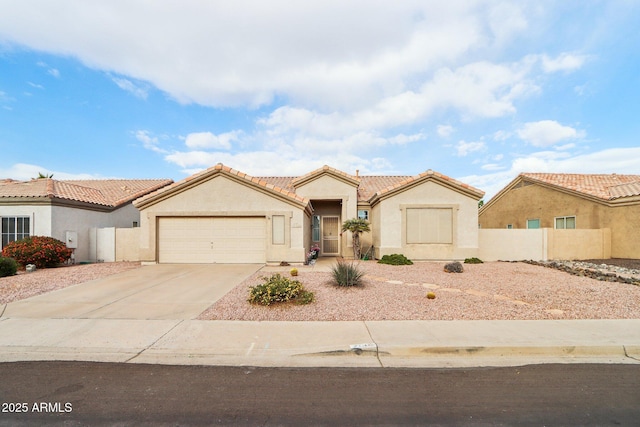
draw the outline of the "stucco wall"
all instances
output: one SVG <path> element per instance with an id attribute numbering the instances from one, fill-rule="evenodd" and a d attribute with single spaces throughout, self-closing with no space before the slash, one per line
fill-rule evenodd
<path id="1" fill-rule="evenodd" d="M 484 261 L 496 261 L 500 260 L 507 261 L 532 260 L 548 260 L 547 235 L 546 229 L 479 229 L 479 245 L 478 258 Z"/>
<path id="2" fill-rule="evenodd" d="M 514 228 L 526 228 L 527 219 L 540 219 L 541 228 L 555 228 L 554 222 L 556 217 L 565 216 L 576 216 L 576 229 L 610 229 L 611 235 L 611 256 L 615 258 L 640 258 L 640 247 L 637 243 L 640 239 L 640 205 L 620 206 L 610 206 L 600 203 L 540 186 L 536 184 L 532 184 L 512 189 L 504 194 L 501 198 L 490 204 L 480 212 L 479 221 L 481 228 L 506 228 L 508 224 L 512 224 Z"/>
<path id="3" fill-rule="evenodd" d="M 549 228 L 542 229 L 479 229 L 479 248 L 478 257 L 484 261 L 553 260 L 606 259 L 611 257 L 610 230 L 606 229 L 587 229 L 557 230 Z"/>
<path id="4" fill-rule="evenodd" d="M 380 222 L 374 222 L 374 240 L 379 242 L 376 246 L 376 256 L 380 257 L 387 254 L 401 253 L 411 259 L 419 260 L 440 259 L 461 259 L 477 256 L 478 244 L 477 200 L 432 181 L 423 183 L 379 202 L 375 207 L 374 211 Z M 453 211 L 453 244 L 406 244 L 405 214 L 407 206 L 418 207 L 451 207 Z"/>
<path id="5" fill-rule="evenodd" d="M 611 207 L 607 209 L 607 213 L 602 224 L 602 228 L 609 228 L 611 231 L 611 256 L 614 258 L 629 258 L 640 259 L 640 204 L 635 205 Z"/>
<path id="6" fill-rule="evenodd" d="M 292 262 L 303 262 L 305 258 L 305 214 L 303 208 L 291 204 L 227 176 L 217 175 L 155 204 L 141 210 L 140 256 L 142 261 L 155 263 L 157 248 L 157 218 L 164 216 L 264 216 L 267 220 L 267 245 L 266 250 L 267 262 L 287 261 Z M 272 245 L 270 215 L 285 215 L 286 239 L 285 245 Z"/>
<path id="7" fill-rule="evenodd" d="M 328 174 L 325 174 L 296 187 L 296 193 L 311 200 L 313 205 L 313 200 L 340 200 L 342 203 L 340 214 L 340 222 L 357 217 L 357 188 Z M 347 257 L 353 257 L 352 236 L 348 233 L 343 233 L 340 240 L 340 248 L 342 256 Z"/>
<path id="8" fill-rule="evenodd" d="M 119 209 L 109 212 L 96 211 L 64 206 L 59 206 L 47 204 L 26 204 L 15 206 L 0 206 L 0 216 L 29 216 L 31 228 L 30 232 L 32 236 L 47 236 L 55 238 L 64 242 L 66 238 L 66 231 L 74 231 L 78 233 L 77 247 L 74 252 L 74 258 L 76 262 L 95 260 L 90 253 L 90 227 L 131 227 L 134 221 L 140 221 L 139 212 L 130 203 Z"/>
<path id="9" fill-rule="evenodd" d="M 480 212 L 479 221 L 481 228 L 506 228 L 508 224 L 512 224 L 514 228 L 526 228 L 527 219 L 540 219 L 540 228 L 555 228 L 554 218 L 561 216 L 576 216 L 576 228 L 585 229 L 603 228 L 603 220 L 606 215 L 606 206 L 585 199 L 537 185 L 533 184 L 512 189 Z"/>
<path id="10" fill-rule="evenodd" d="M 78 233 L 78 245 L 74 252 L 75 262 L 87 261 L 95 261 L 97 255 L 90 252 L 91 247 L 90 240 L 90 228 L 97 228 L 111 227 L 126 228 L 132 227 L 134 221 L 139 223 L 140 219 L 139 211 L 131 203 L 111 212 L 105 212 L 86 210 L 62 206 L 52 206 L 52 232 L 51 236 L 62 241 L 65 241 L 67 231 L 74 231 Z"/>
<path id="11" fill-rule="evenodd" d="M 139 251 L 140 233 L 141 229 L 138 227 L 134 228 L 119 228 L 115 229 L 115 261 L 140 261 L 140 256 Z"/>
<path id="12" fill-rule="evenodd" d="M 30 235 L 35 236 L 47 236 L 51 237 L 51 205 L 37 205 L 16 205 L 0 206 L 0 217 L 14 217 L 18 216 L 30 218 Z"/>

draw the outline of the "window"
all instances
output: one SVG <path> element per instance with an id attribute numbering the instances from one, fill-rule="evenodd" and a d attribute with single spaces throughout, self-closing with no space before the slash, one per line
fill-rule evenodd
<path id="1" fill-rule="evenodd" d="M 513 224 L 507 224 L 506 228 L 509 229 L 513 229 Z"/>
<path id="2" fill-rule="evenodd" d="M 30 217 L 2 217 L 2 228 L 1 232 L 2 236 L 2 247 L 13 241 L 19 240 L 30 236 Z"/>
<path id="3" fill-rule="evenodd" d="M 358 219 L 369 221 L 369 210 L 358 210 Z"/>
<path id="4" fill-rule="evenodd" d="M 453 243 L 453 212 L 452 208 L 406 208 L 406 243 L 411 244 L 449 244 Z"/>
<path id="5" fill-rule="evenodd" d="M 285 244 L 285 215 L 272 215 L 272 244 L 277 245 L 281 245 Z"/>
<path id="6" fill-rule="evenodd" d="M 539 229 L 540 227 L 540 219 L 528 219 L 527 222 L 527 229 Z"/>
<path id="7" fill-rule="evenodd" d="M 313 216 L 312 229 L 312 241 L 315 242 L 320 242 L 320 217 L 319 215 L 315 215 Z"/>
<path id="8" fill-rule="evenodd" d="M 576 227 L 576 220 L 575 216 L 568 216 L 566 217 L 556 217 L 555 220 L 555 228 L 558 229 L 575 229 Z"/>

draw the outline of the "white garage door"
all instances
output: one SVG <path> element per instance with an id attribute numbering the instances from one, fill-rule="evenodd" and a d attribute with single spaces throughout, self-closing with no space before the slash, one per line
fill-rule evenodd
<path id="1" fill-rule="evenodd" d="M 266 259 L 266 222 L 264 217 L 173 217 L 159 219 L 158 230 L 159 263 L 264 263 Z"/>

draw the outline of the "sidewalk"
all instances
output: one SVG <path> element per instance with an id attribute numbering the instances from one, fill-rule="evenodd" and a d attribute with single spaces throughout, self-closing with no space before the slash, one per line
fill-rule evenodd
<path id="1" fill-rule="evenodd" d="M 39 360 L 65 360 L 160 364 L 300 367 L 443 367 L 512 366 L 536 363 L 640 363 L 640 319 L 624 320 L 468 321 L 270 322 L 174 320 L 54 319 L 5 318 L 0 321 L 0 362 Z"/>

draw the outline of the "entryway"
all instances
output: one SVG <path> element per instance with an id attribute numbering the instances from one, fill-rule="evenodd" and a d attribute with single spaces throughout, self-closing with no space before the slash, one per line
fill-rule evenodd
<path id="1" fill-rule="evenodd" d="M 340 233 L 341 225 L 341 212 L 342 210 L 341 201 L 337 200 L 312 200 L 312 204 L 314 208 L 314 212 L 312 226 L 312 246 L 317 245 L 320 247 L 320 256 L 326 256 L 333 257 L 341 255 L 341 237 Z"/>

